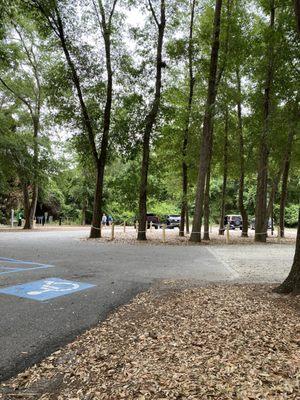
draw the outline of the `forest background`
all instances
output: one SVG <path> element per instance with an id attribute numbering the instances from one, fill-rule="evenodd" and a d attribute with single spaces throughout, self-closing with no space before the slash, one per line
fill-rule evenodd
<path id="1" fill-rule="evenodd" d="M 257 213 L 260 194 L 265 197 L 264 212 L 289 226 L 297 226 L 300 182 L 299 114 L 300 48 L 296 35 L 294 11 L 289 0 L 257 0 L 246 2 L 231 0 L 220 2 L 219 27 L 216 18 L 216 2 L 209 0 L 129 1 L 47 0 L 2 1 L 0 35 L 0 203 L 3 221 L 8 220 L 11 209 L 23 209 L 27 217 L 27 227 L 31 228 L 33 216 L 46 211 L 57 219 L 61 216 L 70 221 L 98 226 L 102 212 L 112 215 L 115 221 L 131 221 L 146 210 L 160 215 L 175 214 L 194 216 L 198 179 L 199 153 L 203 147 L 203 122 L 210 111 L 214 122 L 210 124 L 211 143 L 203 191 L 203 219 L 216 223 L 223 219 L 224 214 L 244 214 L 249 221 Z M 214 99 L 208 108 L 207 91 L 212 75 L 212 39 L 217 39 L 218 53 L 215 75 Z M 265 188 L 257 188 L 265 179 Z M 260 177 L 261 171 L 268 173 Z"/>

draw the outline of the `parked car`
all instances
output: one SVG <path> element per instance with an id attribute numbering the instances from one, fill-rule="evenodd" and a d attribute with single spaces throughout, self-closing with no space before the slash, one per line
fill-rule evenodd
<path id="1" fill-rule="evenodd" d="M 147 229 L 149 229 L 151 225 L 150 224 L 152 221 L 152 225 L 156 230 L 161 225 L 160 220 L 156 214 L 152 213 L 147 213 L 146 222 L 147 220 Z M 138 221 L 138 219 L 136 216 L 134 223 L 134 227 L 136 228 L 136 225 Z"/>
<path id="2" fill-rule="evenodd" d="M 253 218 L 250 223 L 250 226 L 251 230 L 255 230 L 255 218 Z M 266 229 L 272 229 L 272 220 L 273 219 L 269 218 L 268 223 L 268 228 Z M 274 225 L 274 220 L 273 222 L 273 227 Z"/>
<path id="3" fill-rule="evenodd" d="M 234 229 L 239 228 L 241 231 L 242 229 L 242 219 L 241 215 L 226 215 L 224 218 L 224 225 L 225 227 L 228 223 L 230 228 L 231 229 L 236 230 Z"/>
<path id="4" fill-rule="evenodd" d="M 178 228 L 180 227 L 180 223 L 181 219 L 180 215 L 176 214 L 169 214 L 171 215 L 166 215 L 163 222 L 168 226 L 166 227 L 172 229 L 176 227 Z"/>

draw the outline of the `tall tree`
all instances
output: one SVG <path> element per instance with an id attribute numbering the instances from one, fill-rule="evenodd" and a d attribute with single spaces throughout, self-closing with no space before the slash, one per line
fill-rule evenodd
<path id="1" fill-rule="evenodd" d="M 191 114 L 193 98 L 195 80 L 193 68 L 194 58 L 193 32 L 194 28 L 194 22 L 195 6 L 196 0 L 191 0 L 190 9 L 191 7 L 191 13 L 189 30 L 188 53 L 188 64 L 189 76 L 188 80 L 189 84 L 189 92 L 187 104 L 187 108 L 186 125 L 184 130 L 184 134 L 182 148 L 182 191 L 181 214 L 179 236 L 184 236 L 185 218 L 187 229 L 188 227 L 188 217 L 189 219 L 188 210 L 187 196 L 188 188 L 188 168 L 186 159 L 191 119 Z"/>
<path id="2" fill-rule="evenodd" d="M 71 44 L 66 31 L 61 13 L 60 6 L 57 0 L 46 1 L 44 0 L 28 0 L 31 5 L 42 15 L 47 25 L 58 39 L 62 49 L 68 66 L 70 70 L 73 83 L 75 87 L 80 106 L 84 129 L 87 134 L 91 152 L 96 168 L 96 185 L 94 199 L 92 225 L 90 235 L 91 238 L 101 237 L 101 216 L 103 197 L 103 184 L 105 167 L 106 163 L 110 124 L 113 89 L 113 76 L 111 64 L 111 44 L 112 22 L 117 2 L 117 0 L 113 1 L 108 12 L 105 11 L 102 1 L 98 1 L 100 16 L 97 8 L 95 9 L 97 18 L 100 25 L 105 48 L 106 69 L 107 73 L 106 98 L 103 116 L 102 131 L 100 150 L 98 151 L 97 141 L 93 118 L 88 108 L 87 103 L 84 97 L 82 83 L 80 77 L 80 71 L 78 69 L 71 53 Z M 93 6 L 96 7 L 95 1 Z"/>
<path id="3" fill-rule="evenodd" d="M 39 39 L 37 38 L 33 27 L 27 24 L 27 30 L 22 24 L 17 24 L 15 15 L 10 15 L 13 32 L 17 35 L 24 61 L 18 66 L 21 77 L 21 81 L 17 82 L 14 80 L 0 76 L 0 82 L 3 88 L 14 97 L 15 100 L 21 102 L 30 116 L 33 142 L 33 152 L 32 173 L 30 177 L 26 174 L 20 171 L 19 178 L 21 182 L 23 194 L 25 223 L 24 229 L 32 229 L 36 210 L 39 187 L 39 143 L 41 111 L 44 99 L 43 96 L 41 70 L 41 52 L 38 44 Z M 16 66 L 14 66 L 14 75 L 16 72 Z"/>
<path id="4" fill-rule="evenodd" d="M 219 66 L 216 80 L 215 95 L 217 99 L 218 90 L 223 77 L 226 71 L 228 63 L 228 57 L 231 34 L 230 30 L 232 22 L 231 20 L 232 12 L 232 0 L 227 0 L 226 5 L 226 19 L 221 23 L 225 26 L 224 33 L 223 54 L 221 59 L 220 68 Z M 213 135 L 214 125 L 213 122 L 211 127 L 212 131 L 211 136 L 211 141 L 209 154 L 208 161 L 208 167 L 205 185 L 204 204 L 204 227 L 203 240 L 210 240 L 209 230 L 210 212 L 210 192 L 211 170 L 212 170 L 211 165 L 213 154 Z"/>
<path id="5" fill-rule="evenodd" d="M 219 43 L 221 23 L 221 18 L 222 0 L 216 0 L 215 6 L 211 52 L 207 95 L 203 125 L 201 149 L 200 150 L 200 159 L 198 173 L 195 206 L 195 211 L 193 221 L 193 226 L 190 240 L 194 242 L 201 242 L 201 229 L 206 178 L 209 165 L 209 155 L 212 139 L 212 127 L 216 94 L 216 83 L 218 62 L 219 50 Z"/>
<path id="6" fill-rule="evenodd" d="M 268 173 L 269 145 L 270 118 L 271 114 L 271 109 L 272 91 L 274 75 L 274 59 L 275 51 L 274 47 L 275 15 L 275 7 L 274 0 L 270 0 L 270 18 L 268 39 L 269 41 L 266 58 L 267 62 L 266 77 L 264 90 L 263 111 L 263 124 L 260 141 L 259 157 L 257 179 L 256 199 L 255 218 L 255 241 L 262 242 L 266 242 L 267 232 L 268 217 L 267 212 L 267 195 Z"/>
<path id="7" fill-rule="evenodd" d="M 137 240 L 146 240 L 147 218 L 147 196 L 148 174 L 150 150 L 150 140 L 152 131 L 156 121 L 159 110 L 161 97 L 162 77 L 162 70 L 165 65 L 162 58 L 164 34 L 165 32 L 166 19 L 165 6 L 165 0 L 160 0 L 160 16 L 158 17 L 151 0 L 148 0 L 149 5 L 155 25 L 156 25 L 158 37 L 157 37 L 156 60 L 156 71 L 155 88 L 154 99 L 145 120 L 145 126 L 143 138 L 143 149 L 140 184 L 139 199 L 139 226 Z"/>

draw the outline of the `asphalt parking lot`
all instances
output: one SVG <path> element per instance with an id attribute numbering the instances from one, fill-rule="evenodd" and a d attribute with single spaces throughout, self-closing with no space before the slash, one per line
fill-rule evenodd
<path id="1" fill-rule="evenodd" d="M 0 295 L 1 311 L 0 334 L 0 380 L 4 380 L 38 361 L 80 333 L 104 319 L 109 312 L 119 305 L 129 301 L 136 293 L 147 289 L 154 281 L 162 279 L 193 279 L 205 282 L 225 281 L 237 279 L 237 274 L 234 269 L 219 260 L 204 246 L 135 246 L 127 244 L 108 244 L 83 240 L 88 234 L 88 229 L 71 231 L 20 232 L 0 232 Z"/>

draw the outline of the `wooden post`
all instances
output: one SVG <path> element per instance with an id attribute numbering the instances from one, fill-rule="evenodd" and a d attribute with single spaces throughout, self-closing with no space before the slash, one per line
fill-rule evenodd
<path id="1" fill-rule="evenodd" d="M 111 240 L 114 240 L 114 222 L 112 222 L 111 227 Z"/>
<path id="2" fill-rule="evenodd" d="M 280 227 L 278 224 L 277 229 L 277 239 L 280 240 Z"/>
<path id="3" fill-rule="evenodd" d="M 123 228 L 125 234 L 126 231 L 126 221 L 124 221 Z"/>
<path id="4" fill-rule="evenodd" d="M 136 230 L 138 233 L 139 224 L 138 220 L 136 223 Z"/>
<path id="5" fill-rule="evenodd" d="M 210 233 L 212 233 L 212 225 L 210 225 Z"/>
<path id="6" fill-rule="evenodd" d="M 228 223 L 226 226 L 226 243 L 228 244 L 230 240 L 230 234 L 229 229 L 230 225 Z"/>
<path id="7" fill-rule="evenodd" d="M 162 227 L 162 235 L 163 243 L 165 243 L 166 239 L 166 224 L 163 224 Z"/>

